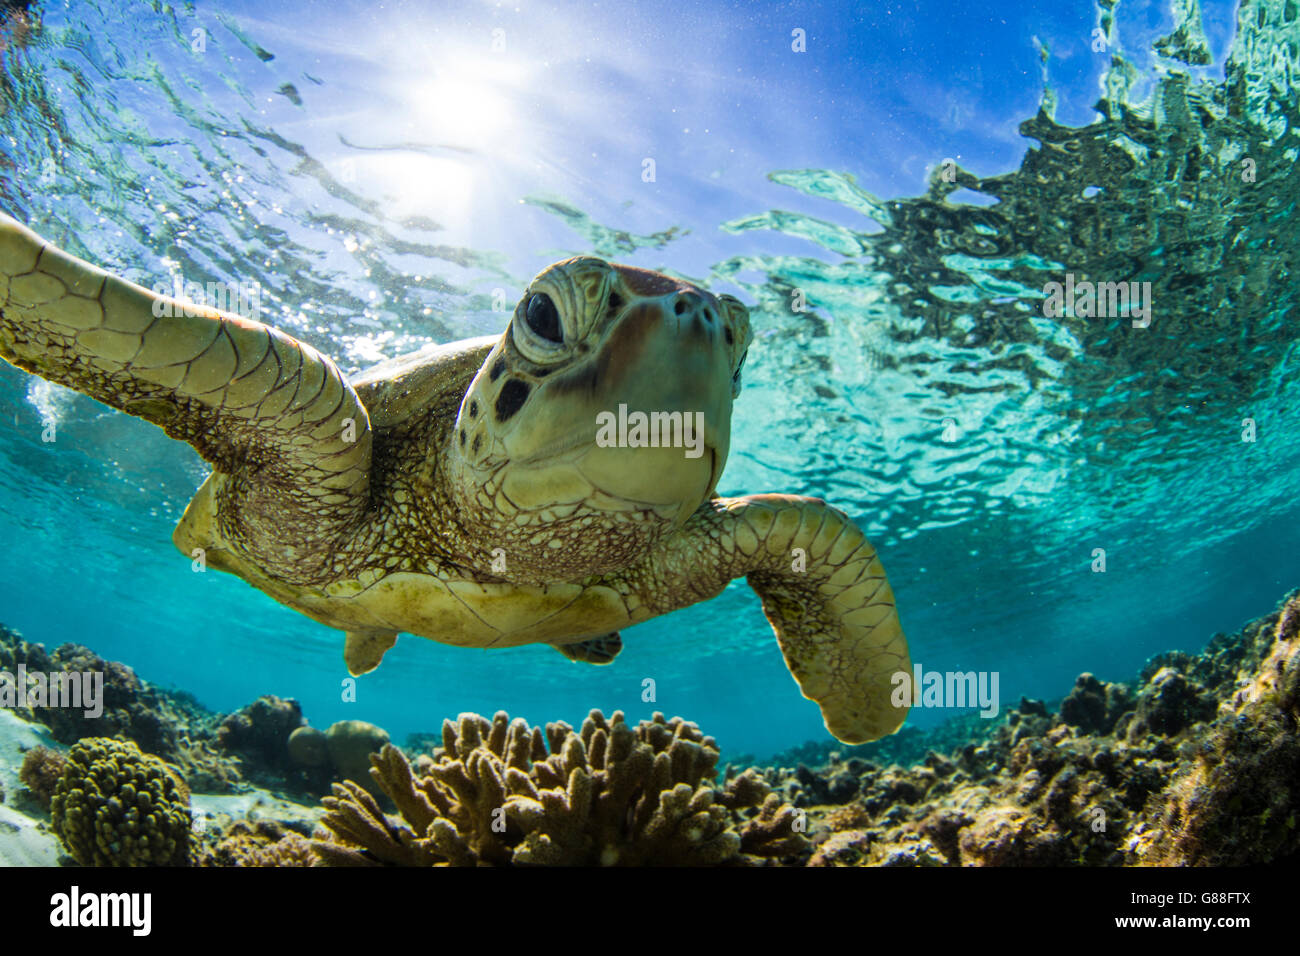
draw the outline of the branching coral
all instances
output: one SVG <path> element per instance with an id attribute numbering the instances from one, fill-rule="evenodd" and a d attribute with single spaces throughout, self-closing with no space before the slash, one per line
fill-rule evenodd
<path id="1" fill-rule="evenodd" d="M 54 830 L 70 854 L 82 865 L 111 866 L 157 865 L 187 865 L 190 846 L 189 791 L 177 771 L 156 756 L 143 754 L 134 743 L 105 738 L 86 738 L 72 747 L 50 803 Z"/>
<path id="2" fill-rule="evenodd" d="M 471 713 L 443 725 L 443 746 L 418 762 L 418 777 L 401 751 L 390 745 L 372 758 L 372 777 L 399 809 L 401 824 L 386 818 L 371 796 L 353 782 L 335 786 L 322 822 L 332 838 L 314 844 L 323 862 L 338 865 L 640 865 L 709 865 L 806 854 L 810 846 L 800 832 L 800 813 L 783 803 L 757 775 L 748 772 L 716 790 L 717 746 L 692 723 L 658 714 L 632 729 L 617 711 L 610 720 L 593 710 L 578 733 L 562 722 L 548 724 L 544 733 L 499 711 L 491 722 Z"/>

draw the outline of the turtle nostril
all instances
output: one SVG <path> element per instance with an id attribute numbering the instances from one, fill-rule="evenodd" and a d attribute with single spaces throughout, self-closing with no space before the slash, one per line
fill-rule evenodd
<path id="1" fill-rule="evenodd" d="M 675 314 L 680 317 L 689 313 L 704 317 L 708 321 L 712 321 L 714 317 L 712 309 L 708 307 L 704 297 L 695 291 L 686 290 L 678 293 L 675 300 L 674 307 Z"/>

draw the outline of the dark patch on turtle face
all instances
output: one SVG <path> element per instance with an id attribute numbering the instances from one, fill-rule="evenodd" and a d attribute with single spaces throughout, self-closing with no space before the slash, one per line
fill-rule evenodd
<path id="1" fill-rule="evenodd" d="M 482 435 L 480 434 L 476 434 L 471 445 L 472 454 L 477 455 L 481 449 Z"/>
<path id="2" fill-rule="evenodd" d="M 469 414 L 470 418 L 476 418 L 478 414 L 478 405 L 477 400 L 471 400 L 469 408 Z"/>
<path id="3" fill-rule="evenodd" d="M 467 437 L 466 430 L 462 427 L 459 432 L 459 442 L 462 448 L 465 446 Z"/>
<path id="4" fill-rule="evenodd" d="M 503 356 L 499 356 L 489 370 L 489 378 L 490 382 L 495 382 L 504 372 L 507 366 Z"/>
<path id="5" fill-rule="evenodd" d="M 662 296 L 683 286 L 680 281 L 656 272 L 636 267 L 614 264 L 613 267 L 633 294 L 648 297 Z"/>
<path id="6" fill-rule="evenodd" d="M 495 407 L 496 417 L 499 422 L 505 422 L 521 409 L 530 392 L 530 386 L 526 383 L 519 379 L 512 378 L 506 382 L 496 400 Z"/>
<path id="7" fill-rule="evenodd" d="M 573 392 L 581 392 L 594 396 L 600 383 L 620 380 L 639 359 L 645 350 L 645 341 L 663 319 L 662 310 L 655 304 L 643 304 L 631 312 L 622 320 L 594 358 L 583 362 L 552 385 L 557 395 Z"/>

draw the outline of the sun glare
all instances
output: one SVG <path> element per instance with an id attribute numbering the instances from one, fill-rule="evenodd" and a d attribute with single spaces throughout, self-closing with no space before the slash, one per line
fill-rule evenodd
<path id="1" fill-rule="evenodd" d="M 361 174 L 373 180 L 379 187 L 395 213 L 406 215 L 425 215 L 448 224 L 455 223 L 468 214 L 476 183 L 479 178 L 477 170 L 473 163 L 462 158 L 431 156 L 420 153 L 390 153 L 362 165 Z"/>
<path id="2" fill-rule="evenodd" d="M 526 90 L 528 68 L 519 62 L 489 53 L 475 59 L 460 58 L 440 61 L 430 77 L 424 76 L 410 84 L 408 97 L 411 104 L 413 132 L 422 140 L 471 149 L 488 149 L 501 142 L 521 118 L 519 100 Z"/>
<path id="3" fill-rule="evenodd" d="M 510 127 L 513 111 L 507 99 L 490 86 L 471 77 L 453 75 L 437 79 L 416 91 L 413 122 L 419 134 L 435 142 L 472 149 L 487 148 L 500 139 Z"/>
<path id="4" fill-rule="evenodd" d="M 422 214 L 449 225 L 469 218 L 472 199 L 491 187 L 496 171 L 516 153 L 509 146 L 526 117 L 520 104 L 526 96 L 531 69 L 516 59 L 485 53 L 476 58 L 431 55 L 426 51 L 426 61 L 418 68 L 398 68 L 392 76 L 397 125 L 404 146 L 355 157 L 358 175 L 378 184 L 388 201 L 407 214 Z"/>

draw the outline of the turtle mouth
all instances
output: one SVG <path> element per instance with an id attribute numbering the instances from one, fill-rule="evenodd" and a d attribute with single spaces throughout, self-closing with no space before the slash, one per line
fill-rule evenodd
<path id="1" fill-rule="evenodd" d="M 591 432 L 586 429 L 577 429 L 531 451 L 526 457 L 519 457 L 513 460 L 521 466 L 532 466 L 544 463 L 549 463 L 562 458 L 572 452 L 597 447 Z M 700 440 L 702 453 L 708 453 L 711 457 L 711 467 L 715 473 L 713 480 L 717 480 L 717 450 L 718 446 L 716 430 L 706 421 Z M 625 450 L 634 451 L 646 446 L 630 446 Z M 674 446 L 650 446 L 654 447 L 676 447 Z"/>
<path id="2" fill-rule="evenodd" d="M 564 456 L 570 452 L 591 444 L 591 436 L 584 431 L 577 430 L 535 450 L 525 458 L 518 459 L 518 464 L 526 466 L 553 461 Z"/>

